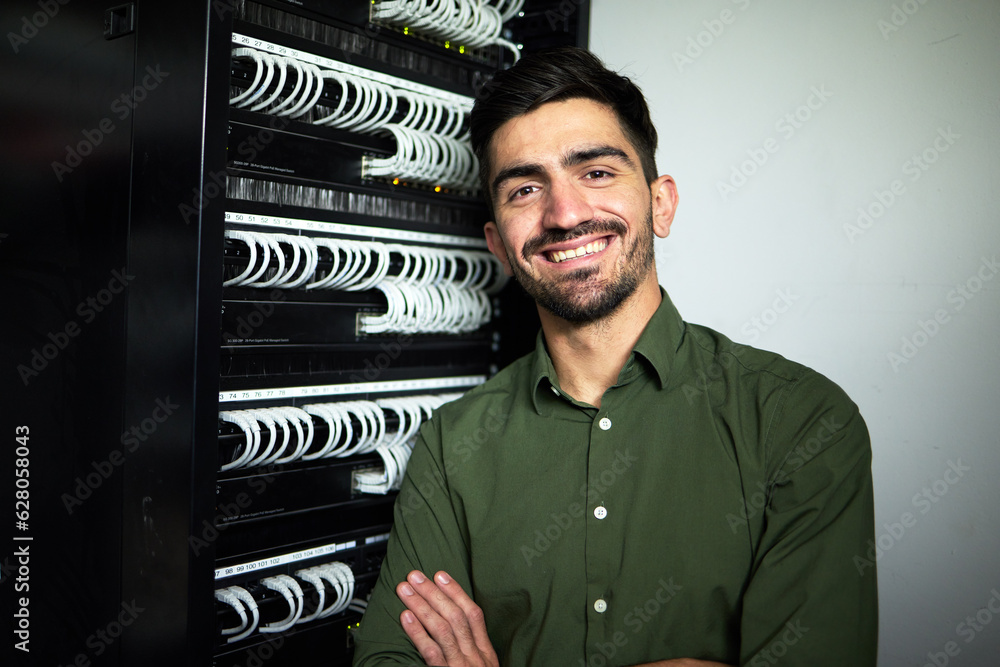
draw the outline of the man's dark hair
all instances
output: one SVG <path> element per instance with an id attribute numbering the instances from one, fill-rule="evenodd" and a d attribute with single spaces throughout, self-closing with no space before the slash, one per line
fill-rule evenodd
<path id="1" fill-rule="evenodd" d="M 513 67 L 498 72 L 483 86 L 471 112 L 471 144 L 480 164 L 480 180 L 487 203 L 492 207 L 492 194 L 488 180 L 492 168 L 489 151 L 493 135 L 507 121 L 530 112 L 545 103 L 576 98 L 587 98 L 606 105 L 613 110 L 626 137 L 638 154 L 645 178 L 649 184 L 658 176 L 655 161 L 657 136 L 643 93 L 631 80 L 606 68 L 598 58 L 588 51 L 575 47 L 559 47 L 536 51 L 524 56 Z"/>

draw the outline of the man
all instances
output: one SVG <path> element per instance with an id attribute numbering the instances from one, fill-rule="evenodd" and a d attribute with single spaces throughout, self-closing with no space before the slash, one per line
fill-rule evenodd
<path id="1" fill-rule="evenodd" d="M 581 49 L 561 49 L 529 56 L 495 77 L 473 110 L 472 137 L 494 221 L 485 226 L 490 249 L 537 302 L 543 328 L 534 351 L 458 401 L 443 406 L 423 428 L 399 495 L 386 559 L 359 633 L 356 666 L 409 664 L 603 667 L 607 665 L 875 665 L 877 623 L 875 577 L 859 575 L 853 561 L 874 534 L 868 433 L 855 405 L 829 379 L 777 355 L 736 344 L 715 331 L 683 322 L 656 280 L 652 235 L 667 237 L 678 200 L 674 180 L 655 171 L 656 133 L 640 90 Z"/>

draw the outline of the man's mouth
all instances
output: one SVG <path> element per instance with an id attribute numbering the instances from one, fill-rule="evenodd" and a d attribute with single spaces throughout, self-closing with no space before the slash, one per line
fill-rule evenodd
<path id="1" fill-rule="evenodd" d="M 602 238 L 574 248 L 548 251 L 544 254 L 548 260 L 554 263 L 558 263 L 596 253 L 605 249 L 608 244 L 607 238 Z"/>

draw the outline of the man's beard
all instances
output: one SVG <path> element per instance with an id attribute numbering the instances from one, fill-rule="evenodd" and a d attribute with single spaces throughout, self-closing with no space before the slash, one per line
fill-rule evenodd
<path id="1" fill-rule="evenodd" d="M 597 277 L 600 267 L 596 264 L 570 272 L 556 282 L 539 280 L 529 275 L 508 253 L 508 259 L 516 280 L 539 305 L 554 315 L 570 322 L 579 323 L 595 322 L 611 314 L 634 293 L 653 265 L 654 257 L 652 222 L 652 210 L 650 209 L 643 224 L 637 228 L 635 243 L 622 255 L 620 273 L 604 280 Z M 570 230 L 549 229 L 525 243 L 522 254 L 526 262 L 544 246 L 568 241 L 591 234 L 604 232 L 616 234 L 621 243 L 629 231 L 621 221 L 609 219 L 595 219 L 580 224 Z"/>

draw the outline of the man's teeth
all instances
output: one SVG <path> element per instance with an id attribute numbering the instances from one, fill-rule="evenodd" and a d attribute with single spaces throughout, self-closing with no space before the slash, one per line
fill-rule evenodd
<path id="1" fill-rule="evenodd" d="M 570 259 L 599 252 L 606 248 L 608 243 L 606 239 L 601 239 L 575 249 L 561 250 L 549 253 L 549 258 L 551 262 L 558 263 Z"/>

